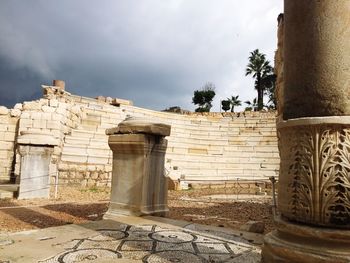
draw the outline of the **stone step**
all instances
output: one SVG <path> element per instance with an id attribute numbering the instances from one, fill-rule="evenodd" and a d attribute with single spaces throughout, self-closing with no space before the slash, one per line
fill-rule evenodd
<path id="1" fill-rule="evenodd" d="M 79 163 L 98 164 L 111 164 L 112 162 L 112 157 L 104 156 L 93 155 L 83 154 L 66 153 L 62 153 L 61 160 L 65 162 Z"/>
<path id="2" fill-rule="evenodd" d="M 10 192 L 14 192 L 18 191 L 19 187 L 19 184 L 12 184 L 8 183 L 10 184 L 0 184 L 0 191 Z"/>
<path id="3" fill-rule="evenodd" d="M 109 145 L 105 145 L 108 147 L 93 147 L 90 145 L 64 145 L 62 152 L 62 154 L 78 154 L 87 155 L 106 156 L 111 156 L 111 151 L 108 146 Z"/>
<path id="4" fill-rule="evenodd" d="M 81 125 L 93 126 L 97 127 L 97 126 L 101 125 L 101 121 L 99 120 L 100 121 L 93 120 L 83 119 L 80 124 Z"/>
<path id="5" fill-rule="evenodd" d="M 120 115 L 122 114 L 122 110 L 118 108 L 114 108 L 114 106 L 109 107 L 105 105 L 101 108 L 94 108 L 93 106 L 89 105 L 88 106 L 84 108 L 85 112 L 88 114 L 95 114 L 100 116 L 113 115 Z"/>
<path id="6" fill-rule="evenodd" d="M 72 137 L 83 138 L 103 139 L 107 139 L 108 137 L 104 132 L 98 131 L 89 131 L 77 129 L 73 129 L 75 130 L 72 130 L 71 135 Z"/>

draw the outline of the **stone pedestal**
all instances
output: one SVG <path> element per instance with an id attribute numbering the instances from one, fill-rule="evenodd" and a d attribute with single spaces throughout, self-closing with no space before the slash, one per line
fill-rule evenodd
<path id="1" fill-rule="evenodd" d="M 116 128 L 110 129 L 106 132 L 109 136 L 109 145 L 113 152 L 112 190 L 110 206 L 104 218 L 112 218 L 117 215 L 153 215 L 164 216 L 168 210 L 167 203 L 167 179 L 164 172 L 164 161 L 167 141 L 164 137 L 170 135 L 170 126 L 162 124 L 143 122 L 140 120 L 131 119 L 123 122 Z"/>
<path id="2" fill-rule="evenodd" d="M 276 226 L 278 230 L 266 235 L 264 239 L 263 256 L 263 263 L 282 263 L 286 262 L 291 263 L 299 263 L 303 262 L 308 263 L 346 263 L 350 262 L 350 231 L 345 231 L 340 229 L 328 228 L 322 228 L 290 222 L 292 221 L 278 217 L 275 221 Z"/>
<path id="3" fill-rule="evenodd" d="M 307 263 L 332 262 L 342 263 L 350 262 L 350 87 L 350 53 L 350 1 L 346 0 L 329 1 L 325 0 L 311 0 L 305 1 L 285 0 L 284 25 L 284 97 L 283 118 L 277 124 L 281 162 L 278 189 L 278 216 L 275 220 L 277 229 L 266 236 L 262 253 L 263 263 L 283 262 Z"/>
<path id="4" fill-rule="evenodd" d="M 18 198 L 20 199 L 41 198 L 49 198 L 50 190 L 50 166 L 52 153 L 55 145 L 59 143 L 54 137 L 47 133 L 29 132 L 22 132 L 18 139 L 18 148 L 21 159 Z"/>

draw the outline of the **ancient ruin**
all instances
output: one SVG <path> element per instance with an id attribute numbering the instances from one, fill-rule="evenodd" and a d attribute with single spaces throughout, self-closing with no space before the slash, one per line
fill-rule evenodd
<path id="1" fill-rule="evenodd" d="M 106 129 L 115 127 L 129 116 L 141 118 L 145 121 L 150 120 L 171 125 L 172 129 L 168 142 L 165 159 L 165 172 L 175 183 L 179 180 L 194 184 L 245 181 L 250 181 L 254 185 L 257 180 L 268 181 L 269 176 L 277 176 L 279 167 L 279 160 L 274 112 L 214 113 L 191 113 L 177 114 L 150 110 L 133 106 L 131 101 L 107 97 L 88 98 L 70 94 L 60 81 L 60 86 L 43 86 L 44 95 L 42 99 L 16 104 L 12 110 L 0 106 L 0 160 L 0 197 L 12 197 L 12 193 L 1 189 L 16 191 L 21 184 L 22 157 L 20 148 L 26 146 L 48 148 L 52 150 L 49 166 L 45 168 L 45 174 L 49 177 L 50 187 L 53 192 L 66 184 L 86 187 L 110 185 L 112 176 L 112 152 L 108 145 L 108 137 L 105 133 Z"/>
<path id="2" fill-rule="evenodd" d="M 109 208 L 104 217 L 108 219 L 120 214 L 129 215 L 153 215 L 164 216 L 168 210 L 167 203 L 167 195 L 168 187 L 167 180 L 164 169 L 165 153 L 167 145 L 167 141 L 164 137 L 170 135 L 171 126 L 165 124 L 159 123 L 146 122 L 141 119 L 130 118 L 118 124 L 118 127 L 109 129 L 105 132 L 109 135 L 109 145 L 113 152 L 112 190 Z"/>
<path id="3" fill-rule="evenodd" d="M 256 262 L 260 260 L 259 250 L 233 232 L 215 230 L 190 223 L 164 219 L 146 215 L 164 215 L 167 211 L 167 176 L 174 181 L 185 181 L 194 183 L 267 180 L 267 178 L 279 174 L 277 211 L 274 215 L 277 229 L 265 236 L 261 260 L 266 263 L 283 262 L 350 262 L 350 158 L 349 77 L 350 59 L 348 55 L 350 48 L 350 0 L 326 1 L 301 1 L 285 0 L 285 13 L 278 18 L 278 48 L 275 58 L 277 81 L 278 112 L 248 112 L 236 114 L 228 113 L 191 113 L 177 114 L 153 111 L 136 107 L 130 101 L 101 97 L 94 99 L 72 95 L 65 90 L 65 82 L 56 80 L 52 86 L 43 86 L 45 96 L 40 100 L 18 104 L 12 110 L 0 106 L 1 137 L 0 196 L 10 196 L 18 190 L 18 198 L 47 197 L 63 184 L 90 186 L 110 185 L 112 189 L 111 202 L 104 220 L 79 227 L 75 225 L 61 227 L 68 233 L 65 237 L 57 235 L 58 229 L 47 229 L 31 234 L 38 242 L 34 242 L 24 234 L 13 235 L 6 240 L 15 250 L 23 249 L 21 256 L 40 262 L 73 262 L 85 260 L 105 259 L 152 262 Z M 3 248 L 3 255 L 10 260 L 20 260 L 18 255 L 8 248 Z"/>

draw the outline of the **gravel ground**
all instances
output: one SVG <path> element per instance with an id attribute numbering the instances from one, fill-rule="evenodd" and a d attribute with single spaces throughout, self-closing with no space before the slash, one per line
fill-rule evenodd
<path id="1" fill-rule="evenodd" d="M 46 227 L 82 223 L 93 220 L 101 220 L 107 209 L 110 194 L 109 189 L 99 189 L 95 188 L 85 189 L 81 189 L 66 187 L 60 190 L 58 198 L 55 200 L 35 199 L 37 200 L 0 200 L 0 232 L 13 232 Z M 271 231 L 273 227 L 271 208 L 271 198 L 264 196 L 248 196 L 234 195 L 236 189 L 229 189 L 205 189 L 182 191 L 169 191 L 168 202 L 170 211 L 168 217 L 175 219 L 187 220 L 197 223 L 224 227 L 228 227 L 236 229 L 249 220 L 260 221 L 264 221 L 265 225 L 265 233 Z M 210 198 L 211 195 L 222 195 L 217 199 Z"/>

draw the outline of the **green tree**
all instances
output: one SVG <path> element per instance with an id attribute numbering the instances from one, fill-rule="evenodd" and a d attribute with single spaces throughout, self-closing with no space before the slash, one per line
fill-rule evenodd
<path id="1" fill-rule="evenodd" d="M 262 78 L 261 83 L 264 88 L 264 94 L 267 95 L 269 100 L 268 101 L 266 105 L 265 105 L 267 109 L 277 109 L 277 100 L 275 95 L 276 79 L 276 75 L 272 73 L 271 73 Z"/>
<path id="2" fill-rule="evenodd" d="M 254 98 L 252 102 L 250 101 L 246 101 L 243 103 L 247 104 L 247 108 L 246 106 L 245 111 L 257 111 L 258 107 L 257 100 L 257 98 Z"/>
<path id="3" fill-rule="evenodd" d="M 264 106 L 263 98 L 264 94 L 264 85 L 262 85 L 262 79 L 263 79 L 268 75 L 272 73 L 273 69 L 270 65 L 268 60 L 266 60 L 266 58 L 265 54 L 260 53 L 258 49 L 257 49 L 250 53 L 249 59 L 249 62 L 246 69 L 246 76 L 248 75 L 252 75 L 255 80 L 255 89 L 257 90 L 258 96 L 257 102 L 258 106 L 257 105 L 257 110 L 262 110 Z"/>
<path id="4" fill-rule="evenodd" d="M 226 113 L 229 109 L 230 111 L 231 105 L 231 104 L 229 100 L 222 100 L 221 103 L 222 107 L 222 111 L 223 109 Z"/>
<path id="5" fill-rule="evenodd" d="M 212 103 L 213 99 L 215 96 L 215 87 L 213 83 L 207 82 L 202 88 L 202 89 L 194 91 L 194 95 L 192 98 L 192 102 L 193 104 L 200 106 L 194 110 L 197 112 L 209 112 L 212 107 Z"/>
<path id="6" fill-rule="evenodd" d="M 231 108 L 231 112 L 234 112 L 234 107 L 237 106 L 241 106 L 241 101 L 237 98 L 240 96 L 236 95 L 238 96 L 230 96 L 232 97 L 227 99 L 230 103 Z"/>

